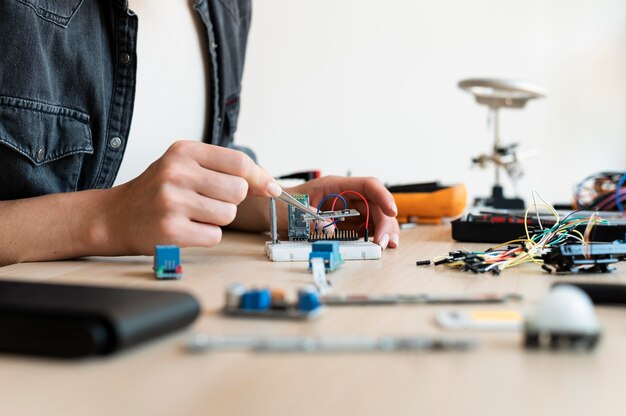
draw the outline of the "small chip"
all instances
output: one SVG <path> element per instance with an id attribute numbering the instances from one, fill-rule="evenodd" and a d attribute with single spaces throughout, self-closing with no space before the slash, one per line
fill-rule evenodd
<path id="1" fill-rule="evenodd" d="M 305 241 L 309 238 L 310 230 L 310 226 L 309 221 L 303 218 L 303 211 L 288 204 L 288 237 L 290 241 Z M 309 206 L 309 196 L 306 194 L 297 194 L 292 196 L 306 206 Z"/>

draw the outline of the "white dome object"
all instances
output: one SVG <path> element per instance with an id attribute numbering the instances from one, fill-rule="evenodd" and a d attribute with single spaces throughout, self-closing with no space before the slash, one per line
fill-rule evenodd
<path id="1" fill-rule="evenodd" d="M 594 310 L 592 302 L 586 293 L 577 287 L 566 285 L 560 285 L 551 290 L 547 297 L 540 303 L 533 321 L 535 329 L 540 332 L 554 332 L 574 334 L 596 334 L 600 328 Z"/>

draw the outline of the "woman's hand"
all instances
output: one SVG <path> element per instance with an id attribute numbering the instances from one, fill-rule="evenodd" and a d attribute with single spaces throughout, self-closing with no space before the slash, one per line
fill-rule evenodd
<path id="1" fill-rule="evenodd" d="M 180 141 L 175 143 L 141 175 L 133 180 L 110 190 L 112 194 L 107 224 L 108 244 L 117 247 L 118 253 L 131 254 L 150 254 L 156 244 L 175 244 L 181 246 L 199 246 L 210 247 L 218 243 L 222 236 L 221 227 L 228 225 L 236 218 L 239 204 L 248 196 L 267 197 L 280 195 L 281 188 L 268 173 L 257 165 L 243 152 L 193 141 Z"/>
<path id="2" fill-rule="evenodd" d="M 285 190 L 291 194 L 309 194 L 309 204 L 316 208 L 322 199 L 328 194 L 338 194 L 345 191 L 354 191 L 364 196 L 369 204 L 369 236 L 374 238 L 374 242 L 384 247 L 396 248 L 399 244 L 399 226 L 395 217 L 397 213 L 397 208 L 392 195 L 378 179 L 369 177 L 350 177 L 326 176 Z M 339 230 L 355 230 L 363 232 L 366 219 L 366 205 L 360 197 L 352 193 L 342 195 L 348 203 L 348 208 L 355 208 L 362 214 L 357 217 L 348 217 L 344 220 L 337 223 Z M 287 216 L 281 212 L 278 216 L 280 230 L 286 230 Z M 321 210 L 330 210 L 332 203 L 337 198 L 331 197 L 324 204 Z M 340 198 L 336 200 L 335 209 L 343 209 L 343 204 Z"/>

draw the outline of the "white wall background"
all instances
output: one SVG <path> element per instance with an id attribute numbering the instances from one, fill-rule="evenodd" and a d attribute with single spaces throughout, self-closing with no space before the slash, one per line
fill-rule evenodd
<path id="1" fill-rule="evenodd" d="M 391 183 L 441 180 L 446 183 L 465 182 L 473 196 L 489 193 L 493 172 L 470 168 L 470 158 L 490 149 L 492 142 L 486 126 L 486 108 L 475 104 L 471 96 L 455 87 L 460 79 L 479 76 L 524 78 L 545 85 L 549 98 L 529 103 L 525 110 L 503 110 L 502 120 L 504 142 L 520 141 L 523 150 L 539 150 L 539 156 L 523 163 L 527 174 L 518 187 L 526 199 L 534 188 L 549 202 L 569 201 L 573 184 L 592 172 L 609 169 L 626 169 L 626 2 L 622 0 L 442 0 L 438 1 L 384 0 L 256 0 L 246 66 L 238 143 L 254 147 L 261 164 L 274 175 L 318 167 L 326 174 L 372 175 Z"/>

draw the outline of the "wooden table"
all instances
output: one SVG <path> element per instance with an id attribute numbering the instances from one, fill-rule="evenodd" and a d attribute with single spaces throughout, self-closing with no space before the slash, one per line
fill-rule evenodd
<path id="1" fill-rule="evenodd" d="M 433 322 L 435 312 L 447 306 L 391 306 L 331 308 L 321 319 L 310 322 L 259 321 L 220 317 L 218 311 L 223 303 L 223 287 L 232 282 L 284 287 L 289 293 L 312 279 L 304 263 L 271 263 L 263 255 L 265 236 L 227 233 L 222 243 L 214 249 L 188 249 L 183 251 L 185 278 L 180 281 L 156 281 L 151 270 L 152 257 L 93 258 L 61 262 L 21 264 L 0 268 L 0 278 L 6 279 L 187 290 L 197 296 L 204 309 L 193 327 L 112 357 L 70 361 L 0 355 L 0 415 L 45 414 L 82 415 L 116 414 L 167 415 L 354 415 L 549 414 L 626 414 L 626 358 L 626 308 L 596 308 L 604 331 L 602 342 L 593 354 L 524 352 L 520 333 L 445 333 L 454 336 L 474 336 L 481 342 L 477 350 L 467 352 L 327 354 L 264 354 L 245 352 L 216 352 L 194 355 L 187 352 L 183 345 L 192 331 L 204 331 L 213 335 L 438 335 L 445 334 Z M 375 292 L 444 293 L 519 292 L 525 296 L 525 302 L 511 307 L 528 310 L 545 295 L 555 278 L 531 264 L 505 271 L 500 277 L 468 274 L 434 266 L 416 267 L 415 260 L 435 257 L 457 248 L 482 248 L 486 245 L 452 243 L 449 226 L 423 226 L 402 232 L 401 248 L 385 251 L 382 261 L 350 261 L 331 276 L 336 293 Z M 626 268 L 620 265 L 616 273 L 586 279 L 626 282 Z"/>

